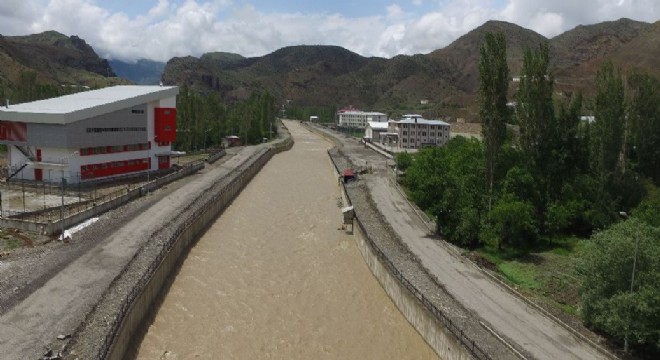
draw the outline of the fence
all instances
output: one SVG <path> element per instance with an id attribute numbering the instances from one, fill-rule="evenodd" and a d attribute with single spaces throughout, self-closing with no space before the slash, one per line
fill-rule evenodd
<path id="1" fill-rule="evenodd" d="M 356 209 L 356 215 L 355 219 L 365 235 L 364 238 L 381 262 L 393 277 L 422 304 L 424 308 L 432 314 L 445 328 L 449 330 L 464 347 L 476 358 L 482 360 L 492 360 L 491 356 L 478 346 L 476 342 L 467 336 L 459 326 L 458 326 L 436 306 L 400 272 L 396 266 L 380 248 L 377 244 L 371 237 L 366 228 L 360 219 L 358 209 Z M 342 173 L 330 151 L 328 153 L 338 173 Z M 344 190 L 349 204 L 352 204 L 349 193 L 344 187 Z"/>
<path id="2" fill-rule="evenodd" d="M 87 197 L 83 202 L 81 192 L 77 192 L 80 201 L 72 204 L 66 204 L 34 211 L 16 211 L 4 210 L 0 212 L 0 226 L 14 228 L 29 231 L 37 231 L 43 234 L 55 234 L 61 231 L 62 225 L 69 226 L 109 210 L 145 194 L 166 184 L 200 170 L 204 167 L 204 161 L 200 160 L 183 165 L 177 172 L 164 174 L 159 172 L 152 175 L 145 172 L 143 176 L 150 180 L 144 184 L 128 184 L 123 188 L 99 195 L 96 187 L 91 184 L 80 185 L 79 189 L 86 187 L 89 189 Z M 62 193 L 61 185 L 57 194 L 63 196 L 75 195 L 77 193 L 72 191 Z M 42 185 L 44 189 L 49 188 L 54 191 L 55 186 Z"/>
<path id="3" fill-rule="evenodd" d="M 84 323 L 93 323 L 93 318 L 97 308 L 105 301 L 111 302 L 109 295 L 127 288 L 117 284 L 124 278 L 130 278 L 129 273 L 139 272 L 139 279 L 132 283 L 128 292 L 122 299 L 117 310 L 113 309 L 114 316 L 110 319 L 99 319 L 102 325 L 110 326 L 105 330 L 105 335 L 90 358 L 106 359 L 111 358 L 123 358 L 128 348 L 130 340 L 137 329 L 136 323 L 141 321 L 145 314 L 135 314 L 141 312 L 134 309 L 139 300 L 148 307 L 159 293 L 162 285 L 152 282 L 158 274 L 159 282 L 164 282 L 181 256 L 200 233 L 241 190 L 246 184 L 274 154 L 290 149 L 293 145 L 292 139 L 287 138 L 257 152 L 238 167 L 216 181 L 212 188 L 201 193 L 186 206 L 181 212 L 184 216 L 165 240 L 156 254 L 144 250 L 147 246 L 143 247 L 115 279 L 102 299 L 88 317 Z M 148 262 L 146 269 L 139 269 L 137 263 L 140 256 L 154 256 Z M 82 341 L 84 329 L 79 329 L 74 336 L 74 342 L 91 343 L 88 339 Z M 172 227 L 166 227 L 153 234 L 150 243 L 155 242 L 161 234 L 172 229 Z M 145 295 L 145 291 L 151 285 L 158 290 Z M 131 323 L 127 320 L 132 314 L 135 318 Z"/>

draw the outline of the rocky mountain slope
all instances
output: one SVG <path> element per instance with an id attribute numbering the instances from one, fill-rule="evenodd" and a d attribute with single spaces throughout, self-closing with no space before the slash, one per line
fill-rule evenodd
<path id="1" fill-rule="evenodd" d="M 43 33 L 25 36 L 0 37 L 0 79 L 6 91 L 11 91 L 23 72 L 34 72 L 39 83 L 54 85 L 81 85 L 93 87 L 104 86 L 115 83 L 124 83 L 128 81 L 117 78 L 107 60 L 100 58 L 84 40 L 76 36 L 68 37 L 54 31 L 48 31 Z"/>
<path id="2" fill-rule="evenodd" d="M 233 54 L 206 54 L 200 58 L 190 57 L 171 59 L 164 68 L 163 78 L 165 83 L 187 85 L 205 92 L 217 92 L 228 101 L 245 98 L 253 91 L 268 90 L 281 100 L 288 99 L 300 104 L 319 106 L 326 105 L 339 106 L 352 105 L 362 108 L 393 112 L 400 110 L 422 110 L 431 116 L 442 114 L 474 118 L 477 102 L 479 49 L 487 32 L 503 32 L 507 39 L 508 60 L 512 78 L 520 73 L 525 48 L 536 48 L 545 41 L 550 45 L 552 70 L 556 76 L 559 91 L 587 90 L 592 86 L 595 71 L 602 62 L 611 59 L 623 70 L 635 68 L 654 73 L 660 73 L 660 62 L 656 61 L 660 51 L 660 23 L 652 24 L 625 19 L 592 25 L 579 26 L 552 39 L 548 39 L 533 31 L 508 22 L 490 21 L 461 37 L 446 47 L 425 55 L 397 56 L 391 59 L 363 57 L 340 47 L 330 46 L 296 46 L 284 48 L 262 57 L 246 58 Z M 429 100 L 430 105 L 421 107 L 420 100 Z"/>
<path id="3" fill-rule="evenodd" d="M 221 52 L 208 53 L 198 58 L 190 56 L 173 58 L 165 64 L 143 60 L 130 64 L 100 59 L 85 41 L 75 36 L 68 37 L 52 31 L 23 37 L 0 37 L 0 81 L 12 83 L 22 71 L 31 70 L 37 73 L 39 80 L 54 84 L 104 85 L 124 81 L 114 77 L 114 67 L 120 75 L 138 83 L 186 85 L 206 93 L 218 93 L 224 101 L 230 102 L 247 98 L 253 92 L 270 91 L 281 103 L 288 99 L 299 105 L 344 107 L 348 105 L 387 112 L 418 111 L 429 117 L 445 115 L 475 119 L 477 106 L 479 49 L 487 32 L 503 32 L 507 39 L 508 61 L 512 78 L 520 74 L 524 50 L 546 42 L 550 45 L 552 71 L 556 78 L 558 92 L 589 91 L 593 86 L 594 75 L 600 64 L 609 59 L 624 71 L 635 69 L 660 75 L 660 22 L 652 24 L 626 19 L 577 27 L 551 39 L 517 25 L 500 21 L 489 21 L 458 39 L 446 47 L 427 54 L 401 55 L 391 58 L 364 57 L 338 46 L 297 46 L 285 47 L 265 56 L 249 58 L 236 54 Z"/>

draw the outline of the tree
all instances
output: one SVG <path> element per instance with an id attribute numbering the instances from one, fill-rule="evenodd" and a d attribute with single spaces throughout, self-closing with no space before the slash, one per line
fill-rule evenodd
<path id="1" fill-rule="evenodd" d="M 581 285 L 582 319 L 588 325 L 604 331 L 619 340 L 627 339 L 635 346 L 647 346 L 657 351 L 660 344 L 660 228 L 650 226 L 639 220 L 631 218 L 593 236 L 582 251 L 578 272 L 581 277 Z"/>
<path id="2" fill-rule="evenodd" d="M 506 41 L 503 33 L 493 34 L 488 32 L 485 37 L 485 41 L 480 50 L 481 55 L 479 64 L 480 76 L 480 116 L 482 127 L 482 134 L 485 146 L 485 152 L 488 193 L 488 208 L 490 209 L 492 205 L 496 169 L 499 151 L 505 139 L 506 133 L 506 123 L 508 116 L 507 100 L 509 71 L 506 60 Z"/>
<path id="3" fill-rule="evenodd" d="M 520 144 L 523 151 L 529 158 L 531 166 L 537 168 L 542 173 L 547 162 L 550 158 L 551 149 L 556 145 L 554 142 L 558 128 L 555 117 L 552 97 L 554 80 L 548 70 L 549 60 L 549 48 L 547 43 L 542 43 L 537 51 L 526 50 L 524 56 L 520 84 L 516 97 L 517 101 L 516 111 L 520 128 Z"/>
<path id="4" fill-rule="evenodd" d="M 660 80 L 647 74 L 634 73 L 629 77 L 628 84 L 632 94 L 632 98 L 629 111 L 630 139 L 628 146 L 628 151 L 637 171 L 653 180 L 656 185 L 660 185 Z"/>
<path id="5" fill-rule="evenodd" d="M 474 246 L 478 244 L 482 215 L 486 212 L 484 203 L 485 197 L 483 182 L 485 176 L 484 165 L 484 153 L 482 144 L 477 140 L 458 137 L 451 140 L 443 147 L 425 148 L 416 154 L 414 160 L 407 171 L 405 183 L 413 200 L 424 210 L 435 215 L 439 233 L 443 235 L 450 241 L 466 246 Z"/>
<path id="6" fill-rule="evenodd" d="M 400 171 L 404 171 L 405 172 L 409 167 L 412 164 L 413 158 L 411 154 L 406 152 L 399 152 L 398 154 L 397 152 L 395 159 L 397 167 Z"/>
<path id="7" fill-rule="evenodd" d="M 595 121 L 591 128 L 591 163 L 594 172 L 603 184 L 611 183 L 615 175 L 623 170 L 620 161 L 623 149 L 623 141 L 625 114 L 625 107 L 624 88 L 622 78 L 611 62 L 606 62 L 598 71 L 596 77 L 597 93 L 595 103 Z"/>

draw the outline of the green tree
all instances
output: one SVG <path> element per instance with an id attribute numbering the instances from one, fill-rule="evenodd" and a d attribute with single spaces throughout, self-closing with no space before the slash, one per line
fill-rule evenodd
<path id="1" fill-rule="evenodd" d="M 591 162 L 594 173 L 603 184 L 613 181 L 614 177 L 623 170 L 620 161 L 623 149 L 623 140 L 625 116 L 625 103 L 623 82 L 619 72 L 614 70 L 614 65 L 610 62 L 606 62 L 598 71 L 596 77 L 596 87 L 597 92 L 595 102 L 595 121 L 591 128 L 590 138 L 591 142 Z"/>
<path id="2" fill-rule="evenodd" d="M 404 171 L 405 172 L 413 162 L 413 158 L 411 154 L 406 152 L 399 152 L 398 154 L 397 152 L 395 159 L 397 167 L 400 171 Z"/>
<path id="3" fill-rule="evenodd" d="M 552 96 L 554 83 L 554 79 L 548 70 L 549 60 L 549 48 L 547 43 L 542 43 L 537 51 L 527 49 L 524 54 L 520 85 L 516 95 L 517 103 L 516 111 L 520 128 L 520 144 L 523 151 L 528 157 L 532 166 L 541 170 L 550 158 L 550 150 L 556 145 L 553 141 L 556 137 L 557 127 Z"/>
<path id="4" fill-rule="evenodd" d="M 506 136 L 506 122 L 508 118 L 507 98 L 509 78 L 509 71 L 506 60 L 506 40 L 503 33 L 494 34 L 486 32 L 485 41 L 480 50 L 480 59 L 479 63 L 480 79 L 480 116 L 482 127 L 482 135 L 485 146 L 485 153 L 488 191 L 488 208 L 491 209 L 493 196 L 498 154 Z"/>
<path id="5" fill-rule="evenodd" d="M 464 246 L 474 246 L 478 244 L 482 215 L 486 212 L 484 200 L 486 200 L 483 182 L 485 174 L 483 145 L 477 140 L 458 137 L 449 141 L 446 146 L 442 147 L 425 148 L 415 155 L 414 160 L 407 171 L 405 183 L 408 188 L 411 198 L 424 210 L 435 215 L 439 233 L 445 236 L 448 240 Z"/>
<path id="6" fill-rule="evenodd" d="M 648 346 L 657 352 L 660 344 L 660 228 L 652 227 L 641 221 L 631 218 L 593 236 L 582 251 L 578 271 L 581 277 L 581 288 L 582 318 L 587 325 L 602 330 L 621 341 L 627 338 L 633 346 L 639 347 Z"/>
<path id="7" fill-rule="evenodd" d="M 632 94 L 632 98 L 629 111 L 630 139 L 628 146 L 628 151 L 637 171 L 652 179 L 656 185 L 660 185 L 660 80 L 647 74 L 633 73 L 627 81 Z"/>

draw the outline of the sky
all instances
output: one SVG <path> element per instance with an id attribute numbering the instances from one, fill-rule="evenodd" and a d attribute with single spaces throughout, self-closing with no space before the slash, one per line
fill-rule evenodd
<path id="1" fill-rule="evenodd" d="M 533 30 L 550 38 L 577 26 L 615 20 L 625 17 L 640 21 L 653 22 L 660 20 L 660 0 L 326 0 L 98 0 L 0 0 L 0 34 L 5 36 L 32 34 L 53 29 L 68 36 L 76 35 L 87 41 L 101 57 L 126 61 L 134 61 L 141 58 L 165 62 L 175 56 L 199 56 L 204 53 L 218 51 L 237 53 L 247 57 L 262 56 L 285 46 L 298 45 L 338 45 L 364 56 L 392 57 L 401 54 L 427 53 L 445 46 L 488 20 L 508 21 Z"/>

